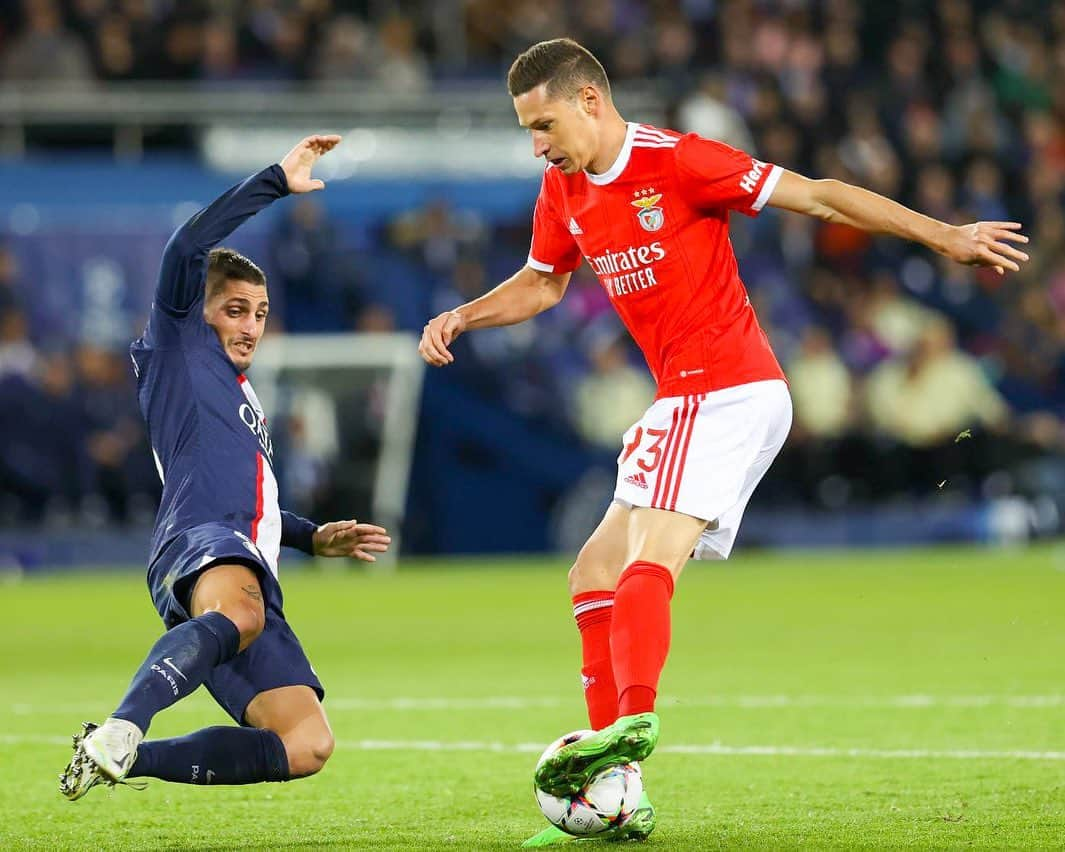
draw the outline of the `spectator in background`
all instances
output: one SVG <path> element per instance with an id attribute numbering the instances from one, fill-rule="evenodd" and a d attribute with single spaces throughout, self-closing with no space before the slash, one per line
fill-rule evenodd
<path id="1" fill-rule="evenodd" d="M 985 375 L 977 361 L 956 348 L 954 332 L 947 320 L 939 318 L 925 323 L 910 354 L 883 363 L 870 376 L 867 386 L 867 401 L 870 418 L 879 430 L 909 450 L 900 460 L 903 477 L 917 490 L 929 490 L 941 479 L 959 471 L 959 466 L 971 477 L 988 473 L 990 443 L 985 436 L 986 429 L 1001 433 L 1010 418 L 1007 404 Z M 998 441 L 1007 440 L 999 434 Z"/>
<path id="2" fill-rule="evenodd" d="M 1004 196 L 1004 178 L 1001 168 L 992 160 L 985 156 L 979 156 L 971 161 L 965 173 L 965 179 L 962 189 L 962 201 L 963 215 L 975 215 L 997 221 L 1005 221 L 1009 215 Z"/>
<path id="3" fill-rule="evenodd" d="M 237 34 L 233 21 L 225 16 L 216 16 L 205 23 L 202 30 L 201 66 L 197 76 L 206 81 L 224 81 L 238 79 L 241 75 L 241 66 L 237 46 Z"/>
<path id="4" fill-rule="evenodd" d="M 19 268 L 17 259 L 11 249 L 0 241 L 0 317 L 11 311 L 23 312 L 23 303 L 18 281 Z"/>
<path id="5" fill-rule="evenodd" d="M 80 420 L 85 431 L 85 447 L 88 465 L 87 496 L 101 504 L 89 508 L 101 520 L 124 522 L 129 521 L 133 505 L 151 516 L 158 484 L 157 476 L 149 461 L 150 453 L 136 402 L 136 393 L 124 353 L 89 343 L 78 346 L 74 355 Z"/>
<path id="6" fill-rule="evenodd" d="M 839 350 L 841 357 L 850 369 L 861 375 L 865 374 L 892 355 L 892 348 L 880 338 L 872 322 L 872 307 L 864 297 L 847 299 L 843 323 L 843 331 L 840 339 Z"/>
<path id="7" fill-rule="evenodd" d="M 588 350 L 592 370 L 577 382 L 574 394 L 575 423 L 578 433 L 588 443 L 602 449 L 618 450 L 618 438 L 638 421 L 655 396 L 655 386 L 646 370 L 633 366 L 629 358 L 631 347 L 628 336 L 616 328 L 612 321 L 609 328 L 592 332 Z"/>
<path id="8" fill-rule="evenodd" d="M 694 132 L 705 137 L 723 142 L 739 149 L 749 151 L 756 149 L 743 116 L 728 103 L 725 77 L 720 72 L 704 75 L 698 89 L 681 102 L 678 112 L 679 131 Z"/>
<path id="9" fill-rule="evenodd" d="M 821 80 L 825 89 L 834 93 L 852 91 L 867 88 L 869 81 L 867 72 L 862 68 L 861 58 L 861 46 L 858 35 L 859 31 L 853 20 L 842 20 L 835 17 L 825 30 L 824 39 L 825 61 L 821 73 Z"/>
<path id="10" fill-rule="evenodd" d="M 9 374 L 21 376 L 28 380 L 33 373 L 36 365 L 37 353 L 30 339 L 29 326 L 18 284 L 18 264 L 14 253 L 4 244 L 0 242 L 0 377 Z"/>
<path id="11" fill-rule="evenodd" d="M 898 159 L 886 135 L 874 108 L 865 97 L 853 97 L 850 103 L 848 121 L 849 131 L 839 142 L 839 156 L 850 172 L 858 177 L 862 184 L 874 191 L 890 196 L 896 196 L 899 176 Z"/>
<path id="12" fill-rule="evenodd" d="M 61 523 L 70 519 L 79 511 L 87 477 L 87 466 L 84 452 L 85 430 L 75 392 L 74 368 L 69 357 L 65 352 L 50 352 L 41 357 L 32 376 L 10 374 L 0 379 L 0 486 L 0 499 L 7 502 L 4 512 L 8 519 L 17 521 Z"/>
<path id="13" fill-rule="evenodd" d="M 164 30 L 162 49 L 155 55 L 150 58 L 151 64 L 146 73 L 149 78 L 185 80 L 195 80 L 201 67 L 203 36 L 202 16 L 195 14 L 179 13 L 176 9 L 174 19 L 169 21 Z"/>
<path id="14" fill-rule="evenodd" d="M 97 74 L 103 80 L 128 80 L 136 78 L 140 70 L 137 66 L 137 57 L 133 43 L 131 26 L 128 19 L 122 15 L 110 14 L 99 21 L 92 34 L 93 58 Z"/>
<path id="15" fill-rule="evenodd" d="M 794 420 L 791 437 L 801 442 L 841 438 L 854 423 L 854 389 L 850 371 L 837 354 L 829 334 L 822 328 L 810 326 L 804 334 L 798 356 L 790 362 L 786 371 L 794 405 Z"/>
<path id="16" fill-rule="evenodd" d="M 8 375 L 17 375 L 28 379 L 33 374 L 37 359 L 37 353 L 29 338 L 28 324 L 24 313 L 17 308 L 0 311 L 0 379 Z"/>
<path id="17" fill-rule="evenodd" d="M 905 354 L 912 349 L 935 316 L 934 312 L 904 295 L 893 272 L 887 269 L 878 269 L 873 275 L 866 303 L 866 309 L 871 329 L 893 354 Z"/>
<path id="18" fill-rule="evenodd" d="M 273 282 L 281 298 L 281 316 L 285 330 L 292 333 L 339 331 L 349 330 L 363 305 L 363 299 L 357 275 L 357 265 L 345 256 L 337 230 L 318 201 L 312 198 L 302 198 L 287 208 L 270 246 L 276 276 Z"/>
<path id="19" fill-rule="evenodd" d="M 903 17 L 899 22 L 896 33 L 888 45 L 886 57 L 886 73 L 882 77 L 880 91 L 884 92 L 883 101 L 888 115 L 902 115 L 909 104 L 935 98 L 935 92 L 928 75 L 928 56 L 930 45 L 929 35 L 917 19 Z"/>
<path id="20" fill-rule="evenodd" d="M 387 306 L 377 303 L 369 303 L 358 314 L 355 319 L 354 330 L 361 333 L 391 333 L 397 330 L 394 312 Z"/>
<path id="21" fill-rule="evenodd" d="M 673 91 L 684 92 L 691 89 L 694 83 L 692 62 L 696 46 L 696 39 L 690 23 L 680 14 L 664 15 L 654 29 L 654 55 L 657 78 Z"/>
<path id="22" fill-rule="evenodd" d="M 917 203 L 924 214 L 948 221 L 958 217 L 955 199 L 955 180 L 949 169 L 937 162 L 929 162 L 917 171 L 913 189 Z"/>
<path id="23" fill-rule="evenodd" d="M 811 504 L 837 508 L 857 493 L 865 495 L 875 482 L 875 473 L 869 463 L 872 448 L 854 429 L 858 416 L 853 375 L 834 349 L 832 338 L 825 329 L 810 325 L 802 336 L 799 353 L 785 368 L 795 410 L 793 424 L 782 460 L 790 490 L 797 491 L 803 500 Z"/>
<path id="24" fill-rule="evenodd" d="M 402 214 L 393 221 L 390 227 L 391 241 L 395 246 L 412 254 L 426 269 L 435 274 L 449 275 L 462 253 L 469 255 L 474 254 L 482 241 L 484 226 L 477 215 L 456 210 L 445 199 L 433 199 L 422 207 Z"/>
<path id="25" fill-rule="evenodd" d="M 56 0 L 23 0 L 24 26 L 3 55 L 2 76 L 9 81 L 38 82 L 48 81 L 61 82 L 66 86 L 85 86 L 93 79 L 92 67 L 86 47 L 73 33 L 64 28 L 61 10 Z"/>
<path id="26" fill-rule="evenodd" d="M 943 133 L 940 115 L 929 102 L 915 102 L 908 105 L 901 119 L 901 134 L 900 154 L 907 164 L 907 170 L 912 171 L 936 164 L 943 159 Z M 917 181 L 918 187 L 922 183 Z"/>
<path id="27" fill-rule="evenodd" d="M 395 93 L 418 93 L 427 89 L 430 81 L 430 70 L 427 62 L 417 49 L 415 27 L 410 17 L 392 16 L 382 23 L 377 34 L 376 45 L 376 54 L 373 64 L 375 82 L 388 91 Z"/>
<path id="28" fill-rule="evenodd" d="M 113 13 L 111 0 L 70 0 L 69 5 L 70 12 L 69 23 L 71 30 L 89 42 L 102 21 L 110 14 Z"/>
<path id="29" fill-rule="evenodd" d="M 354 15 L 340 15 L 331 21 L 324 30 L 321 44 L 311 65 L 311 77 L 326 86 L 344 82 L 367 80 L 371 78 L 373 66 L 366 25 Z"/>
<path id="30" fill-rule="evenodd" d="M 242 60 L 253 69 L 256 77 L 302 79 L 310 77 L 308 65 L 312 57 L 312 49 L 320 46 L 329 38 L 334 26 L 327 19 L 331 13 L 329 0 L 287 5 L 267 1 L 252 3 L 240 22 L 241 28 L 238 36 Z"/>

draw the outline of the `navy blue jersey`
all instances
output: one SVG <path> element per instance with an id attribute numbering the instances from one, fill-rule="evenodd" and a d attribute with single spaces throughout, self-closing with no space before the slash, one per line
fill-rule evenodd
<path id="1" fill-rule="evenodd" d="M 284 171 L 276 164 L 238 184 L 195 215 L 172 235 L 164 252 L 149 320 L 143 336 L 131 345 L 140 409 L 146 421 L 151 447 L 164 487 L 152 538 L 152 562 L 173 538 L 204 523 L 222 523 L 247 540 L 248 550 L 259 553 L 276 577 L 283 523 L 272 459 L 273 448 L 264 412 L 248 380 L 226 355 L 214 329 L 204 321 L 203 304 L 208 252 L 247 219 L 288 192 Z M 310 523 L 289 515 L 285 520 L 290 539 L 294 525 L 308 543 Z"/>

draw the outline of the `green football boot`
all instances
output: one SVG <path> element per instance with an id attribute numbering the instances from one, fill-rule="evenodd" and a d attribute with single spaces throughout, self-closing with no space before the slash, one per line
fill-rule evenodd
<path id="1" fill-rule="evenodd" d="M 641 841 L 646 840 L 656 827 L 657 820 L 655 810 L 646 792 L 643 792 L 637 808 L 623 826 L 612 833 L 608 839 L 614 841 Z"/>
<path id="2" fill-rule="evenodd" d="M 539 847 L 559 845 L 565 843 L 576 840 L 574 836 L 553 825 L 550 825 L 542 831 L 526 840 L 521 844 L 523 848 L 530 847 Z"/>
<path id="3" fill-rule="evenodd" d="M 655 809 L 644 791 L 636 810 L 621 828 L 603 835 L 597 835 L 585 838 L 578 838 L 552 825 L 522 843 L 522 848 L 553 846 L 573 842 L 606 841 L 613 842 L 646 840 L 656 826 L 656 818 Z"/>
<path id="4" fill-rule="evenodd" d="M 571 796 L 584 787 L 594 775 L 606 767 L 644 760 L 654 750 L 659 734 L 659 718 L 654 712 L 620 717 L 616 722 L 592 735 L 563 747 L 544 761 L 534 774 L 537 787 L 554 796 Z"/>

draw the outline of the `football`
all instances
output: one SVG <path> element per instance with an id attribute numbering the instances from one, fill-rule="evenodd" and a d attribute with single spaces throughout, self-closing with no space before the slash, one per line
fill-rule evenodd
<path id="1" fill-rule="evenodd" d="M 537 802 L 544 816 L 555 826 L 575 836 L 592 836 L 618 828 L 625 824 L 637 807 L 643 791 L 642 775 L 638 763 L 629 763 L 605 768 L 592 778 L 582 790 L 570 797 L 557 797 L 535 787 Z M 559 749 L 594 733 L 590 730 L 580 730 L 562 736 L 549 745 L 538 760 L 537 769 L 547 757 Z"/>

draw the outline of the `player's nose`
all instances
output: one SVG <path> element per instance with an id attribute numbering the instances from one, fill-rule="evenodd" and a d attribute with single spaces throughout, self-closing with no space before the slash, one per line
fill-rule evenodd
<path id="1" fill-rule="evenodd" d="M 534 134 L 533 138 L 534 156 L 538 158 L 546 155 L 550 148 L 550 143 L 545 139 Z"/>

